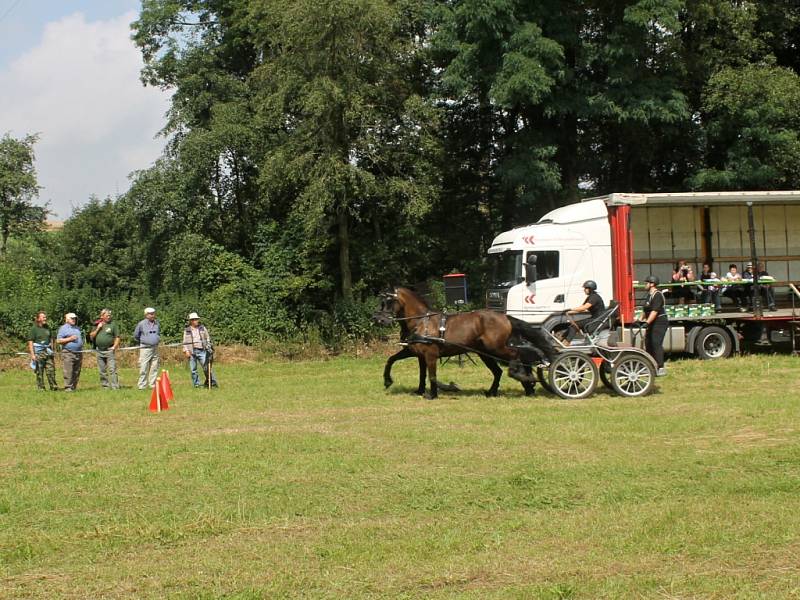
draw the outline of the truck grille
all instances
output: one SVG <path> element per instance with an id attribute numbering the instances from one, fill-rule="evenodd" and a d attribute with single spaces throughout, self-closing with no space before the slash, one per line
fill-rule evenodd
<path id="1" fill-rule="evenodd" d="M 488 309 L 504 313 L 506 310 L 506 305 L 508 290 L 490 290 L 487 294 L 486 305 Z"/>

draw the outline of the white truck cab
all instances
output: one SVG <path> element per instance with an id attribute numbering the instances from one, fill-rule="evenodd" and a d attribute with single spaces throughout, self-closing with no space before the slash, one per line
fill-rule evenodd
<path id="1" fill-rule="evenodd" d="M 596 281 L 600 295 L 607 301 L 612 297 L 611 237 L 606 204 L 601 199 L 555 209 L 546 214 L 535 224 L 510 230 L 497 236 L 488 251 L 492 265 L 492 279 L 488 292 L 488 306 L 530 322 L 542 323 L 552 315 L 582 304 L 585 298 L 582 283 L 589 279 Z M 528 280 L 525 267 L 531 255 L 535 255 L 536 272 L 534 281 Z"/>

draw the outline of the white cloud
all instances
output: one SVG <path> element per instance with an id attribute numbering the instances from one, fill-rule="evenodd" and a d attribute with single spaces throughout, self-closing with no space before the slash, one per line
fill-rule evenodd
<path id="1" fill-rule="evenodd" d="M 7 65 L 0 65 L 0 134 L 10 131 L 16 137 L 35 132 L 40 132 L 40 141 L 36 144 L 37 168 L 42 202 L 50 200 L 52 208 L 62 219 L 70 215 L 72 207 L 84 204 L 92 193 L 104 197 L 126 191 L 129 185 L 127 177 L 131 171 L 148 167 L 158 156 L 164 145 L 163 138 L 153 139 L 164 123 L 164 114 L 168 107 L 168 94 L 153 88 L 144 88 L 139 80 L 141 56 L 131 40 L 129 25 L 137 16 L 131 12 L 109 20 L 88 22 L 83 14 L 77 13 L 47 24 L 39 44 Z"/>

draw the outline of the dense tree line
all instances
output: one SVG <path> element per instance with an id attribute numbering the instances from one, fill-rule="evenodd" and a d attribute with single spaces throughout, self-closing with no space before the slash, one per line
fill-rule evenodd
<path id="1" fill-rule="evenodd" d="M 169 141 L 163 157 L 151 168 L 135 173 L 130 191 L 114 202 L 94 201 L 70 218 L 55 251 L 62 256 L 53 281 L 81 297 L 151 298 L 181 306 L 200 303 L 234 332 L 241 323 L 251 322 L 266 335 L 296 335 L 315 323 L 328 322 L 326 331 L 361 333 L 359 304 L 389 282 L 417 282 L 456 269 L 468 271 L 475 290 L 480 288 L 483 252 L 496 232 L 531 221 L 556 205 L 609 192 L 703 189 L 783 189 L 799 187 L 800 131 L 800 7 L 795 1 L 691 0 L 145 0 L 132 34 L 144 58 L 143 83 L 173 91 L 172 102 L 163 132 Z"/>

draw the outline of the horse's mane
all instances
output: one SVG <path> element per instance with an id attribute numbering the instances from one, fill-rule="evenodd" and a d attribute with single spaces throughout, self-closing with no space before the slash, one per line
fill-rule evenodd
<path id="1" fill-rule="evenodd" d="M 422 295 L 415 291 L 409 288 L 403 287 L 396 287 L 396 293 L 402 290 L 422 304 L 426 310 L 430 310 L 432 308 L 429 303 Z"/>

